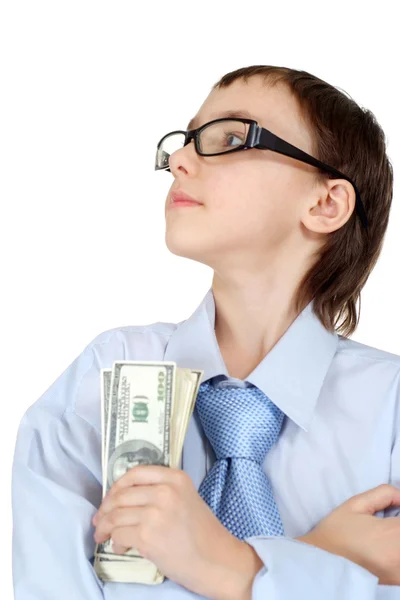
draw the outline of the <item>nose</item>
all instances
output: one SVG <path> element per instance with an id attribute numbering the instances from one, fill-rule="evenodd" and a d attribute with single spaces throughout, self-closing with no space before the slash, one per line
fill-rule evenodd
<path id="1" fill-rule="evenodd" d="M 187 173 L 193 172 L 196 168 L 196 163 L 199 157 L 196 152 L 193 138 L 187 145 L 177 150 L 170 155 L 169 160 L 169 165 L 171 173 L 176 177 L 177 172 L 183 169 Z"/>

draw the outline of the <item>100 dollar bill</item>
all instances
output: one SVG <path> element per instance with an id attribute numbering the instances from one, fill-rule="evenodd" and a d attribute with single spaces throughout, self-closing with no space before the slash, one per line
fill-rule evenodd
<path id="1" fill-rule="evenodd" d="M 157 464 L 178 468 L 189 421 L 193 411 L 203 371 L 186 368 L 178 368 L 175 362 L 135 361 L 115 361 L 112 369 L 101 369 L 102 462 L 103 482 L 103 498 L 113 484 L 131 468 L 139 464 Z M 97 574 L 103 581 L 132 582 L 151 584 L 163 583 L 164 577 L 155 564 L 141 556 L 137 549 L 131 548 L 121 555 L 113 553 L 111 539 L 96 546 L 94 566 Z"/>
<path id="2" fill-rule="evenodd" d="M 117 480 L 134 466 L 141 464 L 157 464 L 170 466 L 170 428 L 175 392 L 175 379 L 176 363 L 157 363 L 149 361 L 116 361 L 111 369 L 102 374 L 105 387 L 103 391 L 103 426 L 105 430 L 103 437 L 104 441 L 103 472 L 103 497 Z M 96 547 L 96 568 L 100 573 L 104 562 L 116 561 L 112 568 L 118 568 L 123 561 L 130 561 L 135 564 L 136 569 L 150 570 L 157 576 L 155 565 L 144 559 L 136 549 L 130 549 L 122 555 L 115 554 L 112 549 L 111 538 Z"/>

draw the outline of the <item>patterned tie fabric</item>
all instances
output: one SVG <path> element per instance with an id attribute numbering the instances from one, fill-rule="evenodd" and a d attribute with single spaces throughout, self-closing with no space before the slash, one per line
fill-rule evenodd
<path id="1" fill-rule="evenodd" d="M 267 453 L 277 441 L 285 414 L 257 387 L 245 381 L 246 387 L 235 387 L 227 380 L 218 383 L 208 380 L 200 385 L 195 407 L 205 433 L 215 451 L 216 461 L 200 485 L 199 494 L 226 528 L 240 540 L 257 535 L 284 536 L 284 531 L 280 515 L 273 496 L 271 485 L 267 476 L 262 469 L 262 464 Z"/>

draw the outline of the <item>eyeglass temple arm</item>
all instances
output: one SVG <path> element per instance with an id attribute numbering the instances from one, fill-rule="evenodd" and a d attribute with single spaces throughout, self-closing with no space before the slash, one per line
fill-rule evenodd
<path id="1" fill-rule="evenodd" d="M 353 186 L 356 194 L 356 208 L 360 216 L 363 225 L 366 229 L 368 226 L 368 221 L 358 188 L 350 178 L 341 172 L 327 165 L 303 151 L 294 146 L 265 129 L 260 128 L 254 142 L 253 147 L 265 149 L 269 149 L 319 168 L 334 175 L 339 178 L 343 178 L 350 182 Z"/>

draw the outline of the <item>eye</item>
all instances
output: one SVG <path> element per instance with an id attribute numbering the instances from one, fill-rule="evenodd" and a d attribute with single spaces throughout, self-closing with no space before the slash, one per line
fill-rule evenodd
<path id="1" fill-rule="evenodd" d="M 226 134 L 226 140 L 230 139 L 231 138 L 235 138 L 240 141 L 237 142 L 239 143 L 234 143 L 235 146 L 240 145 L 244 143 L 244 140 L 238 134 L 237 136 L 234 132 Z M 229 141 L 228 144 L 229 146 Z"/>

